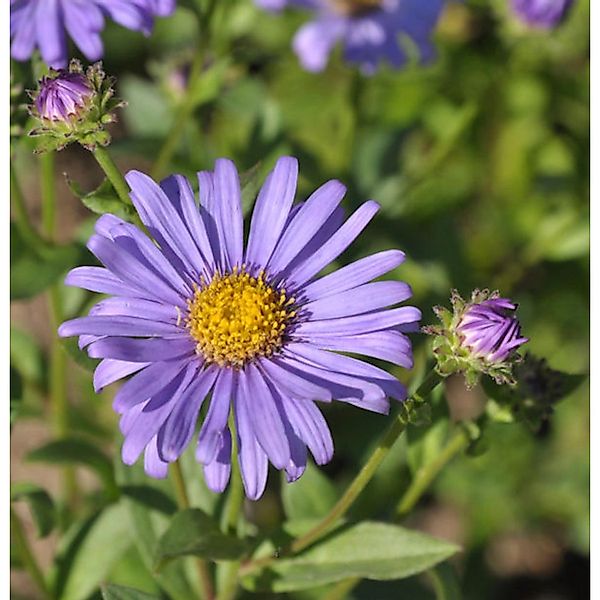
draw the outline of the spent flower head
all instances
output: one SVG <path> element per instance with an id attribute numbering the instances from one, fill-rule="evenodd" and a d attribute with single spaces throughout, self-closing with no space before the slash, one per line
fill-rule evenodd
<path id="1" fill-rule="evenodd" d="M 105 75 L 100 62 L 90 66 L 84 71 L 79 61 L 72 60 L 68 69 L 50 70 L 49 74 L 41 79 L 35 92 L 29 92 L 33 102 L 29 107 L 29 112 L 38 121 L 38 126 L 31 131 L 30 135 L 40 137 L 37 151 L 58 150 L 73 142 L 78 142 L 91 151 L 98 145 L 105 146 L 110 143 L 110 135 L 106 129 L 106 125 L 116 120 L 114 110 L 126 104 L 114 96 L 114 79 Z"/>
<path id="2" fill-rule="evenodd" d="M 521 335 L 521 326 L 515 314 L 517 307 L 510 299 L 501 298 L 498 291 L 478 290 L 473 291 L 471 299 L 468 303 L 454 290 L 451 297 L 452 311 L 442 307 L 435 307 L 434 311 L 442 322 L 441 326 L 431 326 L 424 328 L 424 332 L 434 335 L 434 352 L 436 356 L 438 372 L 443 376 L 462 371 L 469 387 L 476 383 L 481 373 L 487 374 L 499 383 L 515 383 L 512 372 L 514 363 L 520 359 L 515 350 L 529 340 Z"/>
<path id="3" fill-rule="evenodd" d="M 335 400 L 383 414 L 389 411 L 389 398 L 404 401 L 407 390 L 393 375 L 369 363 L 343 354 L 348 352 L 381 359 L 408 368 L 412 366 L 411 342 L 405 333 L 418 329 L 419 309 L 399 305 L 411 297 L 411 288 L 402 281 L 372 281 L 403 263 L 404 254 L 396 249 L 379 252 L 319 278 L 318 274 L 348 248 L 379 210 L 374 201 L 365 202 L 345 222 L 340 205 L 346 189 L 339 181 L 328 181 L 305 201 L 294 204 L 298 171 L 296 158 L 280 157 L 258 195 L 245 244 L 239 176 L 231 160 L 217 159 L 214 172 L 199 172 L 199 205 L 186 177 L 175 175 L 159 183 L 135 170 L 126 176 L 133 203 L 153 241 L 138 228 L 110 214 L 102 215 L 87 245 L 105 267 L 79 267 L 68 273 L 66 284 L 111 295 L 91 308 L 89 316 L 68 321 L 59 328 L 60 336 L 76 336 L 91 357 L 103 359 L 93 376 L 96 390 L 134 373 L 118 392 L 113 406 L 121 416 L 123 462 L 133 464 L 143 452 L 148 475 L 165 478 L 169 463 L 176 460 L 192 440 L 203 403 L 209 405 L 197 436 L 196 456 L 211 490 L 223 491 L 231 474 L 232 433 L 237 435 L 237 452 L 246 495 L 253 500 L 263 495 L 269 461 L 292 481 L 301 476 L 307 464 L 307 448 L 319 465 L 332 459 L 333 444 L 329 428 L 315 401 L 329 402 Z M 236 430 L 229 429 L 231 412 Z"/>

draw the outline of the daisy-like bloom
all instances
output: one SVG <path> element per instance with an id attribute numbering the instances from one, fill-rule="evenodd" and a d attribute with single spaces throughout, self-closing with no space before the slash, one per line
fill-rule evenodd
<path id="1" fill-rule="evenodd" d="M 94 373 L 95 390 L 135 373 L 117 392 L 113 408 L 121 414 L 122 460 L 132 465 L 144 451 L 146 472 L 153 477 L 165 477 L 169 462 L 176 460 L 192 440 L 199 415 L 203 415 L 197 439 L 196 458 L 203 465 L 206 482 L 213 491 L 222 491 L 229 481 L 232 449 L 230 413 L 234 419 L 239 462 L 247 497 L 259 499 L 265 486 L 269 461 L 292 481 L 304 473 L 308 448 L 319 465 L 329 461 L 334 451 L 330 431 L 315 401 L 329 402 L 333 399 L 386 415 L 390 399 L 405 400 L 406 388 L 385 370 L 335 351 L 355 353 L 382 359 L 410 369 L 412 365 L 411 344 L 405 333 L 416 330 L 421 311 L 409 306 L 391 308 L 412 296 L 408 284 L 397 281 L 371 281 L 401 264 L 405 256 L 398 250 L 381 251 L 319 278 L 315 277 L 349 246 L 379 210 L 375 201 L 366 202 L 344 222 L 340 206 L 346 188 L 337 181 L 328 181 L 303 202 L 294 205 L 297 177 L 297 160 L 283 156 L 269 174 L 257 198 L 245 245 L 239 177 L 231 160 L 217 160 L 214 172 L 199 172 L 200 202 L 198 206 L 188 180 L 176 174 L 157 184 L 146 175 L 132 170 L 127 176 L 134 205 L 154 242 L 133 225 L 103 214 L 87 246 L 105 267 L 77 267 L 68 274 L 66 284 L 111 295 L 91 309 L 89 316 L 68 321 L 58 329 L 61 336 L 77 336 L 91 357 L 103 359 Z"/>
<path id="2" fill-rule="evenodd" d="M 493 292 L 476 290 L 472 294 L 471 301 L 467 302 L 454 290 L 451 299 L 453 310 L 450 311 L 443 307 L 435 307 L 434 310 L 442 322 L 442 326 L 432 326 L 424 328 L 425 332 L 436 336 L 434 343 L 434 352 L 437 358 L 437 371 L 443 375 L 461 372 L 465 374 L 468 386 L 476 383 L 480 373 L 487 373 L 499 383 L 515 383 L 512 374 L 513 364 L 521 358 L 514 352 L 529 339 L 521 336 L 521 327 L 516 315 L 517 305 L 508 299 L 500 297 L 498 291 Z"/>
<path id="3" fill-rule="evenodd" d="M 574 0 L 511 0 L 512 9 L 519 19 L 529 26 L 549 29 L 555 27 L 561 23 Z"/>
<path id="4" fill-rule="evenodd" d="M 67 45 L 67 34 L 90 62 L 98 60 L 103 56 L 103 46 L 100 34 L 105 25 L 104 18 L 108 17 L 126 28 L 150 34 L 155 16 L 166 16 L 172 13 L 175 7 L 175 0 L 10 0 L 10 22 L 11 54 L 14 59 L 21 61 L 27 61 L 38 47 L 43 59 L 50 67 L 61 68 L 66 67 L 69 56 Z"/>
<path id="5" fill-rule="evenodd" d="M 302 27 L 294 38 L 293 47 L 303 67 L 308 71 L 319 72 L 325 68 L 330 54 L 338 42 L 343 43 L 345 60 L 358 64 L 366 74 L 374 73 L 381 61 L 387 61 L 395 68 L 400 68 L 407 62 L 407 56 L 399 38 L 403 36 L 410 39 L 417 48 L 422 62 L 430 61 L 434 55 L 431 36 L 444 6 L 444 0 L 254 0 L 263 9 L 277 11 L 289 5 L 306 8 L 315 12 L 315 19 Z"/>

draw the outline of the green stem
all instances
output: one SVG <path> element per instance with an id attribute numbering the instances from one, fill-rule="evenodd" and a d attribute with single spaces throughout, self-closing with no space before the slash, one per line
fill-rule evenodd
<path id="1" fill-rule="evenodd" d="M 161 178 L 169 165 L 185 128 L 186 124 L 196 105 L 195 93 L 197 89 L 199 80 L 202 74 L 206 51 L 209 46 L 210 32 L 210 24 L 217 4 L 216 0 L 209 0 L 206 10 L 200 16 L 200 42 L 196 51 L 191 67 L 185 94 L 178 108 L 175 118 L 151 170 L 151 175 L 155 180 Z"/>
<path id="2" fill-rule="evenodd" d="M 178 505 L 181 511 L 191 508 L 183 474 L 179 460 L 171 463 L 171 475 L 175 490 Z M 213 600 L 214 596 L 214 591 L 211 574 L 205 561 L 199 558 L 195 560 L 202 591 L 202 596 L 204 600 Z"/>
<path id="3" fill-rule="evenodd" d="M 20 519 L 11 506 L 10 511 L 10 529 L 11 539 L 26 571 L 27 571 L 45 599 L 51 599 L 52 595 L 49 589 L 42 571 L 31 549 Z"/>
<path id="4" fill-rule="evenodd" d="M 49 290 L 49 303 L 50 319 L 52 330 L 50 356 L 49 379 L 49 390 L 54 434 L 58 440 L 67 436 L 69 429 L 69 409 L 67 399 L 66 370 L 67 366 L 66 356 L 56 332 L 63 319 L 61 289 L 60 284 L 53 284 Z M 50 241 L 55 241 L 56 231 L 56 201 L 54 152 L 48 152 L 40 155 L 42 206 L 42 224 L 46 236 Z M 63 471 L 63 484 L 65 497 L 72 507 L 76 499 L 76 491 L 75 476 L 73 468 L 67 466 Z"/>
<path id="5" fill-rule="evenodd" d="M 121 201 L 126 205 L 131 205 L 132 203 L 129 194 L 129 187 L 121 172 L 106 149 L 100 146 L 98 146 L 91 152 L 111 183 L 118 195 Z"/>
<path id="6" fill-rule="evenodd" d="M 24 198 L 13 166 L 11 162 L 10 169 L 10 194 L 14 216 L 15 216 L 15 223 L 24 241 L 42 258 L 47 252 L 48 246 L 44 239 L 41 237 L 31 223 L 25 204 Z"/>
<path id="7" fill-rule="evenodd" d="M 420 469 L 417 473 L 409 487 L 401 498 L 396 510 L 398 517 L 402 517 L 410 513 L 421 497 L 444 467 L 458 454 L 466 448 L 471 440 L 468 432 L 465 427 L 460 426 L 458 430 L 448 443 L 436 457 L 429 463 Z"/>
<path id="8" fill-rule="evenodd" d="M 228 498 L 223 517 L 222 527 L 225 533 L 237 534 L 239 517 L 242 509 L 244 499 L 242 483 L 237 456 L 236 437 L 233 416 L 232 414 L 229 421 L 233 439 L 232 450 L 232 468 Z M 223 578 L 223 584 L 217 596 L 217 600 L 233 600 L 237 594 L 238 584 L 238 575 L 240 567 L 240 561 L 231 561 L 223 564 L 223 567 L 226 571 Z"/>
<path id="9" fill-rule="evenodd" d="M 55 157 L 54 152 L 47 152 L 40 155 L 42 204 L 42 228 L 45 234 L 49 239 L 53 238 L 55 230 L 56 210 L 56 199 L 54 174 L 55 170 Z"/>
<path id="10" fill-rule="evenodd" d="M 297 538 L 281 555 L 294 554 L 303 550 L 326 535 L 338 521 L 348 510 L 367 485 L 399 437 L 404 431 L 409 422 L 407 416 L 414 405 L 424 401 L 434 388 L 442 382 L 443 378 L 432 370 L 419 387 L 405 402 L 400 413 L 395 417 L 365 464 L 342 496 L 326 516 L 314 527 L 305 534 Z M 268 565 L 276 559 L 270 556 L 249 563 L 242 568 L 243 572 L 253 571 Z"/>

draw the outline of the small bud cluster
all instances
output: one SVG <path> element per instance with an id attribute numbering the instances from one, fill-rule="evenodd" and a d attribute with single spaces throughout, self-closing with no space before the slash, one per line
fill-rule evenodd
<path id="1" fill-rule="evenodd" d="M 452 311 L 442 307 L 435 307 L 434 311 L 441 322 L 441 326 L 432 326 L 424 328 L 425 332 L 434 336 L 433 348 L 437 361 L 437 371 L 445 376 L 462 371 L 469 387 L 473 386 L 478 380 L 481 373 L 487 374 L 500 384 L 514 384 L 513 372 L 513 364 L 520 359 L 515 350 L 529 340 L 521 336 L 520 324 L 515 315 L 517 305 L 506 299 L 500 297 L 498 292 L 474 290 L 470 302 L 465 301 L 455 290 L 451 295 Z"/>
<path id="2" fill-rule="evenodd" d="M 70 143 L 77 142 L 83 145 L 86 149 L 93 150 L 99 145 L 104 147 L 110 143 L 110 135 L 106 129 L 106 125 L 116 120 L 113 111 L 117 108 L 124 106 L 124 102 L 114 97 L 114 79 L 105 75 L 100 62 L 90 66 L 84 71 L 79 61 L 72 60 L 68 69 L 57 70 L 51 69 L 49 74 L 41 79 L 37 91 L 29 94 L 33 101 L 29 108 L 30 114 L 37 119 L 39 126 L 31 131 L 29 135 L 41 138 L 36 151 L 60 150 Z"/>

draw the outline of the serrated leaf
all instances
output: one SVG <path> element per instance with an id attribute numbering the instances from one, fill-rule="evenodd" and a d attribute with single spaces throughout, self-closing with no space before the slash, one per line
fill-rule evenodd
<path id="1" fill-rule="evenodd" d="M 56 512 L 54 504 L 48 493 L 42 488 L 36 485 L 29 483 L 18 483 L 16 484 L 11 484 L 11 502 L 21 500 L 26 501 L 29 506 L 37 531 L 38 537 L 44 537 L 52 531 L 56 523 Z"/>
<path id="2" fill-rule="evenodd" d="M 248 550 L 245 542 L 233 536 L 224 534 L 220 531 L 218 523 L 211 517 L 199 509 L 187 509 L 176 514 L 172 520 L 167 530 L 159 540 L 155 558 L 156 570 L 160 568 L 169 561 L 179 557 L 192 555 L 211 560 L 237 560 Z"/>
<path id="3" fill-rule="evenodd" d="M 161 600 L 157 596 L 128 587 L 113 584 L 102 586 L 101 591 L 103 600 Z"/>
<path id="4" fill-rule="evenodd" d="M 108 493 L 112 496 L 118 495 L 118 490 L 115 482 L 112 464 L 109 458 L 99 449 L 88 441 L 77 438 L 68 438 L 54 441 L 34 450 L 26 456 L 29 461 L 42 462 L 59 465 L 84 465 L 95 471 L 103 482 Z"/>
<path id="5" fill-rule="evenodd" d="M 334 486 L 318 468 L 311 463 L 301 478 L 292 483 L 288 483 L 283 475 L 282 480 L 282 488 L 281 492 L 283 505 L 288 519 L 293 520 L 307 518 L 319 518 L 326 514 L 335 503 L 337 499 L 337 492 Z"/>
<path id="6" fill-rule="evenodd" d="M 344 526 L 297 557 L 276 560 L 261 572 L 245 576 L 242 581 L 245 588 L 254 591 L 266 590 L 274 592 L 287 592 L 304 589 L 335 582 L 348 578 L 355 577 L 378 580 L 388 580 L 404 578 L 424 571 L 443 561 L 460 549 L 454 544 L 434 538 L 426 534 L 390 524 L 364 521 L 355 525 Z"/>

